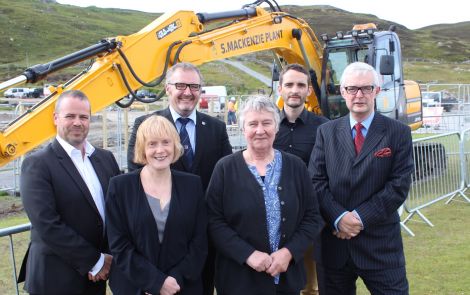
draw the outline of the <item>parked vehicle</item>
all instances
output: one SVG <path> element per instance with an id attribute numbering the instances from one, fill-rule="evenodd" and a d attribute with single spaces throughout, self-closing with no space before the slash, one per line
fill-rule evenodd
<path id="1" fill-rule="evenodd" d="M 423 106 L 431 107 L 435 106 L 439 106 L 443 107 L 444 111 L 449 112 L 453 109 L 457 107 L 458 103 L 458 102 L 457 98 L 451 96 L 450 94 L 443 91 L 425 91 L 427 92 L 422 92 Z"/>
<path id="2" fill-rule="evenodd" d="M 10 88 L 4 92 L 4 96 L 7 98 L 23 98 L 28 97 L 29 92 L 30 94 L 31 89 L 27 88 Z"/>
<path id="3" fill-rule="evenodd" d="M 145 90 L 138 90 L 136 93 L 137 97 L 140 98 L 156 98 L 156 94 L 148 90 L 144 89 Z"/>
<path id="4" fill-rule="evenodd" d="M 44 89 L 42 88 L 36 88 L 32 89 L 28 94 L 27 97 L 32 98 L 39 98 L 44 97 Z"/>

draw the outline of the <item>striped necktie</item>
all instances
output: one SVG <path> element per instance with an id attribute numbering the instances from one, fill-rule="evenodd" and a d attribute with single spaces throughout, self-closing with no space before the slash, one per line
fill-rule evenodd
<path id="1" fill-rule="evenodd" d="M 356 135 L 354 139 L 354 143 L 355 147 L 356 155 L 360 155 L 359 154 L 361 150 L 365 139 L 362 133 L 362 129 L 363 125 L 360 123 L 356 123 L 354 127 L 356 131 Z"/>
<path id="2" fill-rule="evenodd" d="M 189 118 L 185 118 L 181 117 L 177 119 L 181 124 L 180 132 L 179 132 L 181 143 L 184 149 L 184 160 L 189 168 L 191 168 L 193 162 L 194 154 L 193 156 L 193 151 L 190 140 L 189 135 L 186 128 L 187 123 L 192 120 Z"/>

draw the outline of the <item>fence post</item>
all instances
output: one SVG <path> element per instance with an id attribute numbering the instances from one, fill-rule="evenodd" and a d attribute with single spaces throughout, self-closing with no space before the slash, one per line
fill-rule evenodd
<path id="1" fill-rule="evenodd" d="M 465 150 L 465 136 L 466 130 L 460 132 L 459 136 L 460 138 L 459 143 L 460 147 L 459 148 L 459 152 L 461 176 L 461 181 L 460 190 L 451 196 L 446 202 L 446 204 L 448 204 L 453 201 L 454 197 L 459 196 L 460 196 L 468 203 L 470 203 L 470 199 L 463 193 L 466 187 L 466 171 Z"/>
<path id="2" fill-rule="evenodd" d="M 10 233 L 9 237 L 10 255 L 12 263 L 13 271 L 13 281 L 15 289 L 17 295 L 19 295 L 19 291 L 18 287 L 17 278 L 16 264 L 14 250 L 13 239 L 11 234 Z"/>

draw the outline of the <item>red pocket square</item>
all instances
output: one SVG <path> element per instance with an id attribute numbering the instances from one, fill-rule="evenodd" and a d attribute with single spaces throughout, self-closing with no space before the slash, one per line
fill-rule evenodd
<path id="1" fill-rule="evenodd" d="M 390 148 L 386 147 L 388 148 L 383 148 L 374 153 L 374 156 L 379 158 L 390 157 L 392 156 L 392 152 Z"/>

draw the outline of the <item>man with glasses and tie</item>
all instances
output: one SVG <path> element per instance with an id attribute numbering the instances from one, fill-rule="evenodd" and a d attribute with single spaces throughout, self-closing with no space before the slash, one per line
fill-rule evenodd
<path id="1" fill-rule="evenodd" d="M 201 94 L 203 79 L 199 69 L 192 64 L 183 62 L 176 64 L 167 71 L 165 88 L 169 101 L 169 107 L 149 115 L 138 117 L 135 121 L 129 141 L 127 157 L 129 171 L 138 169 L 142 166 L 133 162 L 137 129 L 146 118 L 152 115 L 159 115 L 165 117 L 175 124 L 176 128 L 180 135 L 180 139 L 184 149 L 184 155 L 170 167 L 174 169 L 195 174 L 201 177 L 204 190 L 207 188 L 216 162 L 221 158 L 232 153 L 232 150 L 224 122 L 195 110 Z M 206 265 L 203 274 L 204 294 L 213 295 L 213 276 L 214 252 L 210 246 Z"/>
<path id="2" fill-rule="evenodd" d="M 371 294 L 408 294 L 408 284 L 406 276 L 405 261 L 401 236 L 400 220 L 397 210 L 407 197 L 411 182 L 411 174 L 413 169 L 411 132 L 408 126 L 375 112 L 375 99 L 380 91 L 379 77 L 375 69 L 366 63 L 356 62 L 346 66 L 341 79 L 341 93 L 350 112 L 349 115 L 324 124 L 319 127 L 309 166 L 312 182 L 320 204 L 320 210 L 327 224 L 322 233 L 323 260 L 325 276 L 325 294 L 339 294 L 343 295 L 356 294 L 356 280 L 360 276 Z"/>

